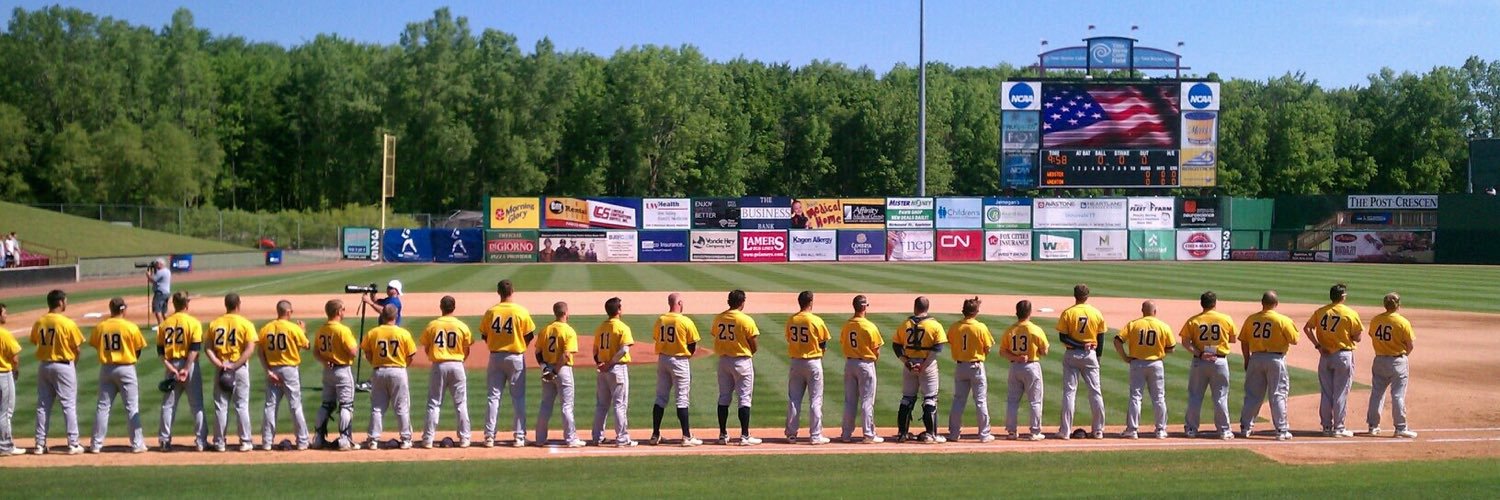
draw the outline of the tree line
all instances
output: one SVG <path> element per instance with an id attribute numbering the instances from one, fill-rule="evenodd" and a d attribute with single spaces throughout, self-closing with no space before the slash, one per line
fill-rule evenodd
<path id="1" fill-rule="evenodd" d="M 184 8 L 159 30 L 62 6 L 30 11 L 16 7 L 0 40 L 0 194 L 17 201 L 226 207 L 253 210 L 317 210 L 378 201 L 381 134 L 398 136 L 397 210 L 432 212 L 480 207 L 489 195 L 733 196 L 756 193 L 801 196 L 906 194 L 915 192 L 918 68 L 899 64 L 884 73 L 822 60 L 799 66 L 742 59 L 714 62 L 693 47 L 634 46 L 608 56 L 557 50 L 547 38 L 524 51 L 513 35 L 489 28 L 475 34 L 465 18 L 439 8 L 431 18 L 408 24 L 396 44 L 363 43 L 327 33 L 292 48 L 208 32 Z M 1436 67 L 1424 74 L 1378 72 L 1363 86 L 1329 89 L 1297 72 L 1264 81 L 1228 80 L 1223 85 L 1219 193 L 1242 196 L 1360 192 L 1452 192 L 1464 187 L 1468 138 L 1492 136 L 1500 122 L 1500 64 L 1473 57 L 1461 67 Z M 1034 72 L 1017 66 L 962 67 L 928 64 L 928 194 L 989 194 L 999 192 L 999 84 Z"/>

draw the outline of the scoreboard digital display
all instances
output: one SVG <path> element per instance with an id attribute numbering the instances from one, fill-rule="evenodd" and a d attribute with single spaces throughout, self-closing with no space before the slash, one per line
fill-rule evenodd
<path id="1" fill-rule="evenodd" d="M 1041 152 L 1042 160 L 1040 164 L 1041 186 L 1046 187 L 1175 187 L 1179 185 L 1178 173 L 1179 169 L 1178 150 L 1098 150 L 1076 149 L 1048 149 Z"/>

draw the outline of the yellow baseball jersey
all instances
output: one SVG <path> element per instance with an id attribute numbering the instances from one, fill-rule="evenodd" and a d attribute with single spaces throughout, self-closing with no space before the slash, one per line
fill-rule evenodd
<path id="1" fill-rule="evenodd" d="M 884 341 L 876 325 L 864 317 L 853 317 L 848 320 L 841 329 L 840 342 L 844 356 L 849 359 L 872 360 L 878 360 L 879 354 L 879 349 L 885 345 Z"/>
<path id="2" fill-rule="evenodd" d="M 1351 337 L 1364 329 L 1358 313 L 1344 304 L 1328 304 L 1320 308 L 1310 317 L 1305 326 L 1313 328 L 1318 344 L 1327 349 L 1340 350 L 1355 350 L 1356 344 Z"/>
<path id="3" fill-rule="evenodd" d="M 1239 333 L 1239 341 L 1247 346 L 1251 353 L 1267 352 L 1286 353 L 1289 349 L 1289 345 L 1297 345 L 1300 335 L 1292 320 L 1279 312 L 1268 310 L 1264 310 L 1246 318 Z"/>
<path id="4" fill-rule="evenodd" d="M 824 357 L 824 348 L 819 344 L 826 344 L 830 337 L 826 324 L 819 316 L 810 312 L 799 312 L 789 318 L 785 326 L 785 339 L 788 345 L 789 358 L 794 359 L 815 359 Z"/>
<path id="5" fill-rule="evenodd" d="M 753 356 L 749 346 L 750 339 L 759 336 L 758 328 L 753 318 L 738 310 L 728 310 L 714 317 L 711 327 L 711 334 L 714 338 L 714 351 L 721 356 L 742 357 L 748 357 Z"/>
<path id="6" fill-rule="evenodd" d="M 1048 348 L 1049 344 L 1044 330 L 1027 319 L 1017 323 L 1008 328 L 1002 335 L 1000 348 L 1015 356 L 1023 356 L 1030 362 L 1040 361 L 1042 349 Z"/>
<path id="7" fill-rule="evenodd" d="M 416 347 L 409 331 L 401 327 L 393 325 L 381 325 L 369 331 L 364 338 L 361 346 L 361 350 L 372 366 L 377 368 L 384 367 L 395 367 L 404 368 L 408 366 L 409 360 L 416 352 Z"/>
<path id="8" fill-rule="evenodd" d="M 313 343 L 314 356 L 322 362 L 342 366 L 346 366 L 354 363 L 354 352 L 358 346 L 354 335 L 350 328 L 337 321 L 329 321 L 317 330 Z"/>
<path id="9" fill-rule="evenodd" d="M 943 327 L 938 321 L 929 317 L 924 317 L 919 322 L 909 318 L 900 325 L 894 335 L 894 344 L 903 346 L 905 357 L 915 359 L 924 359 L 931 355 L 931 349 L 938 345 L 948 343 L 947 337 Z"/>
<path id="10" fill-rule="evenodd" d="M 464 361 L 468 355 L 473 342 L 472 332 L 461 320 L 451 316 L 443 316 L 429 322 L 420 337 L 419 342 L 429 360 L 433 362 Z"/>
<path id="11" fill-rule="evenodd" d="M 37 346 L 35 355 L 38 360 L 44 362 L 69 362 L 77 359 L 81 347 L 85 340 L 78 326 L 69 318 L 61 314 L 49 313 L 42 317 L 34 324 L 30 337 L 31 343 Z"/>
<path id="12" fill-rule="evenodd" d="M 1167 324 L 1154 316 L 1144 316 L 1128 323 L 1116 336 L 1124 342 L 1127 356 L 1131 358 L 1140 360 L 1153 361 L 1165 358 L 1167 349 L 1176 346 L 1177 342 L 1172 330 Z"/>
<path id="13" fill-rule="evenodd" d="M 156 341 L 156 345 L 162 349 L 162 356 L 169 360 L 182 360 L 188 357 L 194 344 L 201 344 L 203 340 L 203 326 L 199 320 L 184 312 L 177 312 L 167 317 L 159 326 Z"/>
<path id="14" fill-rule="evenodd" d="M 572 366 L 574 361 L 565 354 L 578 352 L 577 339 L 577 333 L 569 324 L 561 322 L 554 322 L 546 326 L 538 340 L 538 347 L 541 351 L 542 361 L 547 364 L 562 364 L 566 366 Z"/>
<path id="15" fill-rule="evenodd" d="M 974 318 L 967 318 L 954 323 L 949 329 L 950 346 L 953 358 L 957 362 L 982 362 L 986 360 L 988 351 L 994 346 L 994 339 L 986 325 Z"/>
<path id="16" fill-rule="evenodd" d="M 1231 317 L 1226 314 L 1216 311 L 1206 311 L 1193 316 L 1184 325 L 1180 333 L 1183 343 L 1191 345 L 1200 352 L 1214 352 L 1219 356 L 1227 356 L 1230 352 L 1230 343 L 1235 343 L 1237 336 L 1234 323 Z"/>
<path id="17" fill-rule="evenodd" d="M 669 313 L 659 316 L 653 326 L 653 337 L 655 350 L 658 355 L 679 356 L 689 356 L 688 344 L 698 343 L 701 339 L 694 323 L 691 319 L 684 315 L 676 313 Z"/>
<path id="18" fill-rule="evenodd" d="M 480 326 L 488 349 L 492 352 L 525 353 L 526 347 L 525 335 L 535 332 L 535 325 L 527 309 L 516 303 L 502 302 L 487 310 Z"/>
<path id="19" fill-rule="evenodd" d="M 1097 342 L 1098 336 L 1107 330 L 1102 314 L 1093 306 L 1086 304 L 1077 304 L 1064 310 L 1060 316 L 1057 325 L 1060 333 L 1075 341 L 1082 343 L 1092 343 Z"/>
<path id="20" fill-rule="evenodd" d="M 1410 323 L 1406 318 L 1397 312 L 1385 312 L 1374 317 L 1370 324 L 1370 334 L 1376 355 L 1397 356 L 1409 354 L 1404 343 L 1414 341 L 1415 335 Z"/>
<path id="21" fill-rule="evenodd" d="M 251 322 L 237 314 L 226 314 L 212 321 L 206 333 L 208 343 L 207 348 L 217 356 L 223 362 L 235 362 L 243 353 L 247 351 L 250 345 L 257 342 L 257 333 Z"/>
<path id="22" fill-rule="evenodd" d="M 0 326 L 0 373 L 8 373 L 13 371 L 17 368 L 12 362 L 12 358 L 18 358 L 21 351 L 21 347 L 10 331 Z"/>
<path id="23" fill-rule="evenodd" d="M 138 360 L 138 352 L 147 345 L 144 338 L 137 325 L 130 321 L 123 318 L 109 318 L 95 326 L 88 343 L 98 350 L 100 362 L 106 365 L 134 365 Z"/>
<path id="24" fill-rule="evenodd" d="M 277 319 L 263 326 L 259 332 L 257 342 L 258 349 L 270 366 L 300 366 L 301 358 L 300 351 L 311 347 L 303 329 L 292 321 Z"/>
<path id="25" fill-rule="evenodd" d="M 618 363 L 625 364 L 631 363 L 631 358 L 627 348 L 634 342 L 629 326 L 617 318 L 611 318 L 601 323 L 594 333 L 596 360 L 599 364 L 610 362 L 618 352 L 624 349 L 625 353 Z"/>

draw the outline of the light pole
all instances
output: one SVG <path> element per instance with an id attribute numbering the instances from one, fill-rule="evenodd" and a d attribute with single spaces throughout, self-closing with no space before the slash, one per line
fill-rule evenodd
<path id="1" fill-rule="evenodd" d="M 919 137 L 917 158 L 918 164 L 918 196 L 926 197 L 926 78 L 925 55 L 925 0 L 919 0 L 919 116 L 918 131 Z"/>

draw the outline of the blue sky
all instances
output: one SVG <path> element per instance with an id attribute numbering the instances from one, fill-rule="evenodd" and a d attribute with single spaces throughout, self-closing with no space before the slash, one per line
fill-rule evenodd
<path id="1" fill-rule="evenodd" d="M 1144 45 L 1172 49 L 1183 40 L 1184 62 L 1200 74 L 1215 71 L 1227 77 L 1261 79 L 1299 70 L 1329 87 L 1360 84 L 1382 67 L 1419 72 L 1441 65 L 1459 66 L 1471 54 L 1490 60 L 1500 58 L 1500 0 L 1324 1 L 1219 1 L 1213 2 L 929 0 L 927 7 L 927 59 L 963 66 L 986 66 L 1006 62 L 1022 66 L 1034 62 L 1040 39 L 1050 40 L 1049 48 L 1078 44 L 1090 23 L 1099 26 L 1094 34 L 1131 34 L 1131 24 L 1142 28 L 1132 34 Z M 580 49 L 604 55 L 635 44 L 695 45 L 711 58 L 725 60 L 738 56 L 799 65 L 821 58 L 884 71 L 900 62 L 917 63 L 917 2 L 884 0 L 697 0 L 452 1 L 443 3 L 376 0 L 224 0 L 213 2 L 146 0 L 73 0 L 60 3 L 154 27 L 165 25 L 179 5 L 193 10 L 198 25 L 213 32 L 294 46 L 321 33 L 335 33 L 361 41 L 395 43 L 406 23 L 426 19 L 442 4 L 468 19 L 476 33 L 490 27 L 515 34 L 525 49 L 547 36 L 562 50 Z M 57 2 L 19 1 L 19 7 L 33 9 Z"/>

